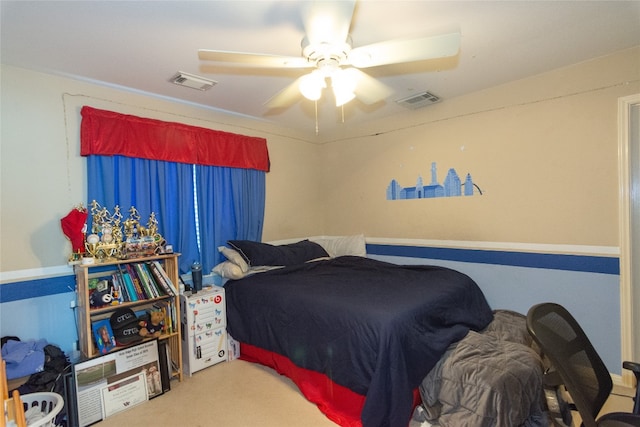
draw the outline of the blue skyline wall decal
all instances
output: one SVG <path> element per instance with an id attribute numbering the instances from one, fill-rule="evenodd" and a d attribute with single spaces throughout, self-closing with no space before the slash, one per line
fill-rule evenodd
<path id="1" fill-rule="evenodd" d="M 463 183 L 458 174 L 454 168 L 450 168 L 442 184 L 438 183 L 436 162 L 432 162 L 431 167 L 431 182 L 424 186 L 422 176 L 418 176 L 416 185 L 412 187 L 402 187 L 396 179 L 392 179 L 387 188 L 386 195 L 387 200 L 399 200 L 466 196 L 473 196 L 475 187 L 482 196 L 481 190 L 473 181 L 470 173 L 467 174 Z"/>

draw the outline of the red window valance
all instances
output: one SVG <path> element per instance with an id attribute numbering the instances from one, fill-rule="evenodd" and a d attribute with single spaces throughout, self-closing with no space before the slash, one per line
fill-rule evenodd
<path id="1" fill-rule="evenodd" d="M 84 106 L 81 111 L 82 118 L 81 127 L 81 155 L 119 155 L 129 157 L 213 166 L 221 166 L 269 171 L 269 160 L 266 139 L 241 135 L 177 123 L 144 118 L 107 111 Z"/>

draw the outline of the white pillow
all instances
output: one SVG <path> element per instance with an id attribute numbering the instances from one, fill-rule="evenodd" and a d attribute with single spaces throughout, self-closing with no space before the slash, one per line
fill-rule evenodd
<path id="1" fill-rule="evenodd" d="M 240 279 L 246 276 L 245 274 L 238 265 L 230 261 L 225 261 L 213 267 L 213 273 L 228 279 Z"/>
<path id="2" fill-rule="evenodd" d="M 218 247 L 219 252 L 223 254 L 227 259 L 240 268 L 243 273 L 245 273 L 249 270 L 249 266 L 242 256 L 241 256 L 239 252 L 233 249 L 223 246 Z"/>
<path id="3" fill-rule="evenodd" d="M 366 244 L 364 234 L 332 238 L 317 238 L 319 239 L 312 238 L 308 239 L 322 246 L 329 255 L 333 258 L 346 255 L 366 257 Z"/>

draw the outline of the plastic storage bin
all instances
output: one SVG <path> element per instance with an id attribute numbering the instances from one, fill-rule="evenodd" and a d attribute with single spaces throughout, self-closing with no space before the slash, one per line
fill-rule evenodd
<path id="1" fill-rule="evenodd" d="M 25 407 L 25 413 L 28 427 L 51 427 L 55 426 L 55 419 L 62 409 L 64 405 L 64 400 L 60 394 L 49 392 L 37 392 L 23 395 L 21 397 Z M 29 421 L 30 416 L 29 411 L 34 411 L 36 407 L 39 408 L 43 415 L 42 417 L 30 422 Z"/>

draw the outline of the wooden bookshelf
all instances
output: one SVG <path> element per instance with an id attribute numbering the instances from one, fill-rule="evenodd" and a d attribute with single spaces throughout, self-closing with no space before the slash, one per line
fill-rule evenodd
<path id="1" fill-rule="evenodd" d="M 173 322 L 169 326 L 165 320 L 165 331 L 158 339 L 167 341 L 170 352 L 172 377 L 182 381 L 183 377 L 180 318 L 178 254 L 167 254 L 157 256 L 122 260 L 110 259 L 106 261 L 88 265 L 80 264 L 74 266 L 77 290 L 77 307 L 79 347 L 83 357 L 91 358 L 99 355 L 94 339 L 91 323 L 97 320 L 109 318 L 116 309 L 123 307 L 129 307 L 135 311 L 151 307 L 155 304 L 166 304 L 171 307 Z M 98 278 L 103 278 L 118 272 L 128 264 L 145 263 L 159 261 L 176 291 L 174 295 L 163 295 L 158 297 L 139 299 L 135 301 L 116 302 L 102 307 L 92 308 L 90 304 L 90 293 L 89 284 L 91 279 Z M 124 347 L 115 347 L 119 349 Z"/>

